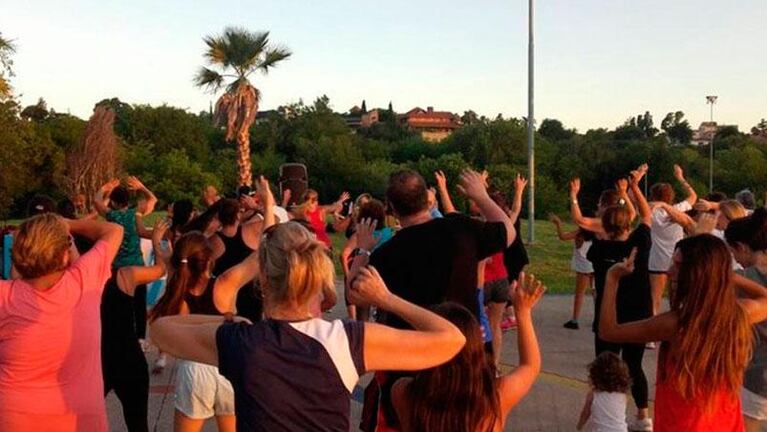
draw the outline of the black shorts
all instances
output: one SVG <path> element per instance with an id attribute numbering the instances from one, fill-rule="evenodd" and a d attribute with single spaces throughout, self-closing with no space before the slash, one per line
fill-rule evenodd
<path id="1" fill-rule="evenodd" d="M 494 281 L 486 282 L 483 288 L 484 292 L 484 300 L 485 304 L 492 302 L 493 303 L 505 303 L 510 300 L 509 280 L 504 278 Z"/>

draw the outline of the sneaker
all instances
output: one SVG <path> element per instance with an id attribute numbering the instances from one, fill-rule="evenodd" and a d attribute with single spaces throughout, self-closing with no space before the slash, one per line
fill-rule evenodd
<path id="1" fill-rule="evenodd" d="M 649 350 L 654 350 L 658 347 L 657 346 L 655 342 L 650 342 L 646 344 L 645 348 Z"/>
<path id="2" fill-rule="evenodd" d="M 563 327 L 569 329 L 577 330 L 579 329 L 579 325 L 578 321 L 574 320 L 570 320 L 565 323 L 564 323 Z"/>
<path id="3" fill-rule="evenodd" d="M 513 317 L 505 317 L 500 326 L 502 331 L 507 331 L 518 326 L 515 318 Z"/>
<path id="4" fill-rule="evenodd" d="M 634 432 L 650 432 L 653 430 L 653 426 L 652 419 L 649 418 L 637 419 L 635 417 L 634 421 L 628 422 L 628 430 Z"/>

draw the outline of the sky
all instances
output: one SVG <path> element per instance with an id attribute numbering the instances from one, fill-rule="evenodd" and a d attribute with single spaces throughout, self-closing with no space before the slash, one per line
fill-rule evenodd
<path id="1" fill-rule="evenodd" d="M 527 0 L 437 1 L 341 1 L 337 0 L 165 1 L 0 0 L 0 34 L 15 41 L 13 86 L 23 105 L 32 104 L 42 96 L 54 110 L 87 118 L 98 100 L 115 97 L 130 103 L 167 104 L 199 112 L 218 97 L 193 86 L 194 72 L 204 64 L 202 36 L 219 33 L 229 24 L 255 31 L 269 31 L 272 42 L 289 47 L 294 56 L 264 76 L 255 76 L 252 83 L 262 91 L 261 110 L 327 95 L 335 111 L 344 112 L 364 99 L 368 108 L 386 107 L 391 100 L 395 111 L 404 112 L 416 106 L 460 113 L 470 109 L 485 116 L 527 116 Z M 767 2 L 763 0 L 673 0 L 538 0 L 536 4 L 535 119 L 555 118 L 580 131 L 599 127 L 614 128 L 632 116 L 650 110 L 658 126 L 667 112 L 683 110 L 693 127 L 710 117 L 705 95 L 719 95 L 713 118 L 721 124 L 736 124 L 745 132 L 767 115 Z"/>

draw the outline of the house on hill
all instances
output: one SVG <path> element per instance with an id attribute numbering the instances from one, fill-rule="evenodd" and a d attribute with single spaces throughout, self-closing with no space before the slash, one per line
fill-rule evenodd
<path id="1" fill-rule="evenodd" d="M 397 116 L 399 124 L 412 130 L 420 133 L 424 140 L 432 142 L 437 142 L 441 141 L 451 134 L 456 129 L 461 128 L 461 120 L 459 116 L 453 113 L 444 111 L 434 111 L 433 107 L 429 107 L 425 110 L 417 106 L 406 113 Z"/>

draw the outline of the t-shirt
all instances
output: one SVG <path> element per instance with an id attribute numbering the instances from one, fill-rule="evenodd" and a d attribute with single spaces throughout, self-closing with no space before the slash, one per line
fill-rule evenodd
<path id="1" fill-rule="evenodd" d="M 83 255 L 66 270 L 60 280 L 46 291 L 35 290 L 22 280 L 0 281 L 0 430 L 81 431 L 89 432 L 106 431 L 108 427 L 103 392 L 100 344 L 100 305 L 102 292 L 111 272 L 106 242 L 100 240 L 90 251 Z"/>
<path id="2" fill-rule="evenodd" d="M 294 322 L 267 320 L 250 325 L 245 323 L 225 324 L 218 328 L 216 339 L 219 357 L 219 372 L 232 383 L 234 389 L 237 431 L 320 431 L 347 432 L 351 430 L 350 417 L 350 396 L 359 378 L 365 371 L 363 350 L 364 344 L 364 322 L 327 321 L 315 318 L 306 321 Z"/>
<path id="3" fill-rule="evenodd" d="M 652 222 L 651 229 L 652 245 L 648 265 L 650 271 L 659 272 L 666 272 L 670 267 L 673 253 L 677 243 L 684 238 L 684 232 L 683 228 L 672 220 L 666 211 L 661 208 L 656 208 L 652 214 Z M 684 212 L 689 211 L 692 207 L 686 200 L 673 205 L 673 208 L 680 212 Z"/>
<path id="4" fill-rule="evenodd" d="M 755 343 L 753 349 L 753 355 L 749 364 L 746 369 L 745 373 L 743 386 L 750 391 L 763 397 L 767 398 L 767 320 L 754 325 L 756 337 Z M 750 267 L 744 270 L 744 276 L 751 280 L 756 282 L 763 286 L 767 286 L 767 277 L 759 272 L 757 268 Z"/>
<path id="5" fill-rule="evenodd" d="M 649 253 L 651 246 L 651 237 L 650 226 L 641 223 L 630 235 L 628 239 L 624 241 L 594 239 L 587 255 L 588 259 L 592 262 L 594 269 L 595 291 L 595 315 L 592 330 L 597 331 L 607 271 L 615 264 L 622 261 L 630 255 L 632 249 L 636 248 L 635 269 L 633 273 L 621 279 L 618 288 L 616 298 L 616 310 L 618 323 L 635 321 L 650 317 L 652 313 L 652 302 L 649 282 L 648 263 Z"/>
<path id="6" fill-rule="evenodd" d="M 529 263 L 529 258 L 522 238 L 521 225 L 520 219 L 518 218 L 514 225 L 517 235 L 512 243 L 504 252 L 504 262 L 507 272 L 509 281 L 517 280 L 520 274 Z"/>
<path id="7" fill-rule="evenodd" d="M 387 242 L 374 251 L 369 262 L 376 268 L 392 293 L 415 304 L 427 307 L 447 301 L 454 301 L 461 304 L 474 313 L 478 310 L 476 291 L 477 287 L 477 269 L 479 261 L 503 250 L 506 245 L 506 229 L 502 222 L 482 222 L 457 213 L 401 229 Z M 410 326 L 398 317 L 387 313 L 379 313 L 379 321 L 398 328 L 410 328 Z"/>
<path id="8" fill-rule="evenodd" d="M 111 210 L 107 212 L 106 217 L 107 221 L 122 225 L 124 233 L 122 243 L 114 260 L 113 267 L 118 268 L 129 266 L 143 266 L 144 263 L 140 245 L 140 239 L 136 224 L 136 213 L 134 208 L 127 208 L 122 210 Z"/>

